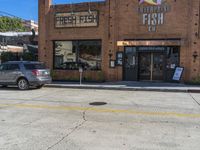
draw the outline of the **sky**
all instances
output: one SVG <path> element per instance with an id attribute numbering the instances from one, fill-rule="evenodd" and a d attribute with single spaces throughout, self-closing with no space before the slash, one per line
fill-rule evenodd
<path id="1" fill-rule="evenodd" d="M 33 20 L 37 22 L 38 22 L 38 0 L 0 0 L 0 15 L 2 14 L 1 12 L 5 12 L 21 18 L 24 19 L 29 20 Z M 52 0 L 54 4 L 58 4 L 73 3 L 83 2 L 92 1 L 103 1 L 101 0 Z"/>

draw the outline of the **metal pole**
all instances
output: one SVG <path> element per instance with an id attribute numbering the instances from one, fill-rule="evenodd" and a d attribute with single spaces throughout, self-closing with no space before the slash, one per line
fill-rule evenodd
<path id="1" fill-rule="evenodd" d="M 80 72 L 80 85 L 82 85 L 82 72 Z"/>

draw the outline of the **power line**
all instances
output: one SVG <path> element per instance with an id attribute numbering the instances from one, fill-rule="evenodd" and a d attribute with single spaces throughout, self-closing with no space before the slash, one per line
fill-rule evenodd
<path id="1" fill-rule="evenodd" d="M 2 11 L 0 11 L 0 16 L 6 16 L 14 18 L 17 18 L 21 20 L 25 21 L 25 19 L 21 18 L 9 13 Z"/>

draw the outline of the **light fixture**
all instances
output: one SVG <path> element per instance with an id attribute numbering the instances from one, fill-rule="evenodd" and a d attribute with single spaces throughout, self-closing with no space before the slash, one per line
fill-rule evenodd
<path id="1" fill-rule="evenodd" d="M 72 1 L 70 5 L 71 9 L 71 15 L 74 15 L 73 6 L 73 4 Z"/>
<path id="2" fill-rule="evenodd" d="M 88 6 L 89 6 L 88 13 L 91 14 L 92 13 L 91 8 L 91 0 L 90 0 Z"/>
<path id="3" fill-rule="evenodd" d="M 112 57 L 112 53 L 109 53 L 109 59 L 111 60 Z"/>
<path id="4" fill-rule="evenodd" d="M 198 56 L 197 51 L 194 51 L 193 54 L 193 62 L 196 62 L 196 60 Z"/>

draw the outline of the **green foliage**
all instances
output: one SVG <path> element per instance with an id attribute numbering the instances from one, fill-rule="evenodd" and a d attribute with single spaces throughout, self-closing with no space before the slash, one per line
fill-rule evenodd
<path id="1" fill-rule="evenodd" d="M 2 52 L 1 55 L 1 62 L 13 61 L 17 59 L 15 53 L 9 52 Z"/>
<path id="2" fill-rule="evenodd" d="M 56 74 L 54 70 L 52 69 L 50 72 L 51 77 L 54 79 L 56 78 Z"/>
<path id="3" fill-rule="evenodd" d="M 24 61 L 36 61 L 36 58 L 34 54 L 30 52 L 27 52 L 23 53 L 22 57 Z"/>
<path id="4" fill-rule="evenodd" d="M 21 53 L 6 52 L 2 52 L 1 55 L 1 62 L 4 63 L 2 62 L 13 61 L 17 61 L 21 60 L 22 57 L 24 61 L 35 61 L 37 60 L 36 56 L 32 53 L 29 52 Z"/>
<path id="5" fill-rule="evenodd" d="M 4 17 L 0 17 L 0 32 L 16 31 L 21 32 L 25 32 L 26 30 L 22 23 L 22 20 L 21 20 L 17 18 L 13 18 L 2 16 Z"/>
<path id="6" fill-rule="evenodd" d="M 103 82 L 105 81 L 105 79 L 104 75 L 102 71 L 98 71 L 97 74 L 97 80 Z"/>
<path id="7" fill-rule="evenodd" d="M 200 86 L 200 76 L 199 76 L 195 78 L 190 82 L 193 84 L 199 84 Z"/>

